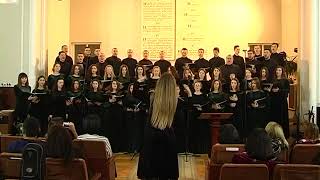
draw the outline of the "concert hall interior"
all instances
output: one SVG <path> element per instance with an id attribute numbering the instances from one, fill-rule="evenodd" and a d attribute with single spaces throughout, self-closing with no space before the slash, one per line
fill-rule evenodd
<path id="1" fill-rule="evenodd" d="M 229 180 L 233 179 L 264 180 L 271 179 L 320 180 L 320 80 L 320 2 L 316 0 L 21 0 L 0 0 L 0 20 L 3 24 L 0 33 L 0 179 L 35 179 L 108 180 Z"/>

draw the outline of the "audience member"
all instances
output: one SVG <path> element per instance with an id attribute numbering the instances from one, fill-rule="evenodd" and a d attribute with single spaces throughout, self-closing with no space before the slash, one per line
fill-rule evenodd
<path id="1" fill-rule="evenodd" d="M 234 125 L 230 124 L 225 124 L 221 126 L 220 129 L 219 143 L 222 144 L 236 144 L 240 143 L 240 139 L 239 134 L 237 130 Z"/>
<path id="2" fill-rule="evenodd" d="M 304 131 L 304 135 L 303 139 L 299 140 L 298 143 L 299 144 L 315 144 L 320 143 L 319 129 L 317 125 L 313 123 L 308 123 L 306 126 L 306 127 Z"/>
<path id="3" fill-rule="evenodd" d="M 33 117 L 27 117 L 23 124 L 23 136 L 25 137 L 29 137 L 34 138 L 39 137 L 40 133 L 40 125 L 39 120 Z M 31 142 L 33 142 L 33 140 L 31 139 L 23 139 L 15 141 L 14 141 L 9 144 L 8 147 L 8 152 L 17 153 L 22 153 L 23 150 L 25 146 L 26 145 Z"/>
<path id="4" fill-rule="evenodd" d="M 265 129 L 272 141 L 272 145 L 274 153 L 276 154 L 280 154 L 282 150 L 287 150 L 289 149 L 289 145 L 284 135 L 283 129 L 282 128 L 278 123 L 274 122 L 270 122 L 266 125 Z"/>

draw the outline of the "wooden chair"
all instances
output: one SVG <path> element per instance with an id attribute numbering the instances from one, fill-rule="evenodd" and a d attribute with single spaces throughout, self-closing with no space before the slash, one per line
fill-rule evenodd
<path id="1" fill-rule="evenodd" d="M 20 178 L 21 176 L 21 170 L 20 172 L 22 161 L 22 154 L 18 153 L 5 153 L 5 152 L 0 154 L 0 174 L 6 178 Z"/>
<path id="2" fill-rule="evenodd" d="M 108 158 L 107 155 L 106 149 L 106 145 L 104 141 L 96 140 L 80 140 L 78 139 L 73 141 L 74 146 L 82 150 L 82 152 L 89 170 L 93 173 L 101 173 L 101 177 L 100 180 L 115 180 L 116 176 L 116 170 L 115 161 L 114 157 Z"/>
<path id="3" fill-rule="evenodd" d="M 269 173 L 268 168 L 266 165 L 262 164 L 224 164 L 221 169 L 220 180 L 233 180 L 237 179 L 242 180 L 269 180 Z"/>
<path id="4" fill-rule="evenodd" d="M 292 151 L 290 161 L 291 164 L 312 164 L 312 162 L 315 157 L 320 151 L 320 144 L 299 144 L 295 145 Z"/>
<path id="5" fill-rule="evenodd" d="M 273 180 L 319 180 L 320 178 L 320 166 L 318 165 L 314 165 L 296 164 L 279 164 L 275 166 L 273 173 Z"/>
<path id="6" fill-rule="evenodd" d="M 88 174 L 86 164 L 84 160 L 82 159 L 74 159 L 70 165 L 66 166 L 64 164 L 64 160 L 62 159 L 48 158 L 46 158 L 46 180 L 58 180 L 62 179 L 75 180 L 88 180 Z"/>
<path id="7" fill-rule="evenodd" d="M 211 155 L 211 159 L 208 161 L 206 171 L 206 179 L 211 180 L 218 180 L 220 176 L 220 172 L 221 168 L 224 163 L 231 163 L 234 155 L 240 152 L 244 152 L 245 151 L 244 144 L 215 144 L 212 148 Z"/>
<path id="8" fill-rule="evenodd" d="M 15 141 L 20 140 L 26 140 L 32 142 L 37 142 L 35 143 L 47 140 L 44 138 L 27 137 L 19 136 L 3 135 L 0 136 L 0 137 L 0 146 L 1 144 L 0 149 L 1 147 L 0 152 L 8 152 L 8 148 L 9 144 Z"/>

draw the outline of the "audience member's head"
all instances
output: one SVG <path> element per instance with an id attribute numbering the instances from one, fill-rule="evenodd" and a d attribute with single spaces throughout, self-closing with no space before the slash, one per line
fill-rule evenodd
<path id="1" fill-rule="evenodd" d="M 47 156 L 53 158 L 62 158 L 64 161 L 65 165 L 68 165 L 73 159 L 74 155 L 72 145 L 72 139 L 67 129 L 63 128 L 63 126 L 53 126 L 49 132 L 48 134 L 47 141 Z"/>
<path id="2" fill-rule="evenodd" d="M 52 117 L 54 118 L 50 118 L 48 124 L 48 134 L 52 128 L 52 127 L 57 126 L 61 126 L 62 128 L 64 120 L 62 117 Z"/>
<path id="3" fill-rule="evenodd" d="M 282 146 L 286 148 L 289 148 L 289 145 L 285 137 L 282 127 L 278 123 L 274 122 L 270 122 L 266 125 L 265 129 L 268 134 L 272 139 L 276 139 L 280 140 Z"/>
<path id="4" fill-rule="evenodd" d="M 267 133 L 264 129 L 258 128 L 259 129 L 254 129 L 250 135 L 249 136 L 245 145 L 245 148 L 247 153 L 251 158 L 263 161 L 272 159 L 274 157 L 274 153 L 273 151 L 271 138 L 269 137 Z"/>
<path id="5" fill-rule="evenodd" d="M 240 143 L 240 138 L 237 129 L 231 124 L 225 124 L 220 127 L 220 132 L 219 143 L 222 144 L 235 144 Z"/>
<path id="6" fill-rule="evenodd" d="M 309 140 L 319 140 L 319 129 L 317 125 L 313 123 L 308 123 L 305 130 L 304 131 L 304 139 Z"/>
<path id="7" fill-rule="evenodd" d="M 27 118 L 26 118 L 23 124 L 23 132 L 24 136 L 29 137 L 38 137 L 40 134 L 40 124 L 38 119 L 33 117 L 29 117 Z"/>

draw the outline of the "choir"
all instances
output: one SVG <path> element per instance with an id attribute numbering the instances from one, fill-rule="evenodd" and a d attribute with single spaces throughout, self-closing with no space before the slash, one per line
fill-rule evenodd
<path id="1" fill-rule="evenodd" d="M 173 125 L 177 139 L 178 152 L 206 153 L 210 152 L 210 130 L 208 122 L 197 118 L 203 112 L 232 112 L 233 116 L 230 121 L 238 130 L 243 139 L 255 128 L 264 128 L 267 123 L 271 121 L 278 122 L 283 128 L 286 136 L 289 136 L 288 108 L 287 99 L 289 88 L 289 83 L 284 68 L 284 58 L 276 52 L 278 45 L 274 44 L 271 50 L 265 50 L 262 57 L 258 48 L 253 51 L 249 50 L 248 55 L 245 59 L 239 55 L 239 46 L 234 46 L 235 54 L 226 56 L 226 61 L 219 56 L 219 48 L 213 48 L 214 56 L 209 61 L 203 58 L 204 50 L 199 48 L 199 60 L 193 61 L 188 58 L 188 51 L 185 47 L 181 51 L 182 56 L 176 60 L 174 66 L 164 58 L 164 52 L 160 51 L 160 59 L 154 65 L 148 57 L 149 53 L 146 49 L 143 53 L 143 59 L 138 61 L 132 57 L 132 50 L 128 49 L 128 57 L 121 61 L 117 56 L 118 51 L 116 48 L 112 49 L 112 56 L 108 58 L 99 49 L 95 50 L 95 57 L 90 57 L 91 49 L 87 47 L 83 53 L 78 53 L 77 60 L 74 64 L 70 56 L 67 56 L 67 47 L 63 46 L 53 66 L 52 71 L 47 80 L 42 76 L 38 77 L 35 89 L 31 91 L 26 73 L 19 73 L 18 84 L 14 87 L 17 99 L 16 110 L 17 121 L 22 122 L 28 114 L 41 120 L 41 129 L 42 135 L 46 134 L 48 117 L 62 117 L 67 121 L 73 122 L 80 133 L 92 133 L 107 136 L 114 152 L 139 152 L 142 144 L 144 126 L 149 118 L 149 106 L 153 99 L 154 90 L 161 75 L 167 72 L 173 75 L 178 86 L 179 98 Z"/>

